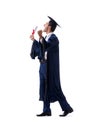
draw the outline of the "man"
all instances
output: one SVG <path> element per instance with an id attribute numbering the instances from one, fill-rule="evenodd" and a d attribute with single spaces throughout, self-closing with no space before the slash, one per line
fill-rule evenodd
<path id="1" fill-rule="evenodd" d="M 39 42 L 35 40 L 33 33 L 30 37 L 30 38 L 33 42 L 32 48 L 31 51 L 31 56 L 34 60 L 37 55 L 40 62 L 40 72 L 39 70 L 40 76 L 40 100 L 43 101 L 43 112 L 36 116 L 51 116 L 51 112 L 50 103 L 52 103 L 56 101 L 59 101 L 59 103 L 63 111 L 64 111 L 62 115 L 59 116 L 63 117 L 66 116 L 70 113 L 74 111 L 68 103 L 62 91 L 60 81 L 59 64 L 59 41 L 55 34 L 53 34 L 53 33 L 58 25 L 60 27 L 55 20 L 48 16 L 49 20 L 50 18 L 49 22 L 45 23 L 44 25 L 44 29 L 38 31 L 39 38 Z M 42 35 L 43 32 L 46 32 L 47 36 L 44 38 Z"/>

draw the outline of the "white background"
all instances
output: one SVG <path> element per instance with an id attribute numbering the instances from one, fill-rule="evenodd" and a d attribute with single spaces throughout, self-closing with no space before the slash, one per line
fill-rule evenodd
<path id="1" fill-rule="evenodd" d="M 87 11 L 86 0 L 52 0 L 54 1 L 48 0 L 9 0 L 1 0 L 0 3 L 0 130 L 28 130 L 33 129 L 31 130 L 49 129 L 53 130 L 54 129 L 68 130 L 72 129 L 73 130 L 80 129 L 82 130 L 87 129 L 86 123 L 87 109 L 87 94 L 86 90 L 87 84 L 87 29 Z M 32 60 L 30 57 L 30 53 L 32 42 L 29 38 L 33 28 L 37 25 L 40 27 L 42 27 L 48 15 L 53 17 L 61 25 L 61 29 L 57 28 L 55 32 L 58 37 L 60 41 L 60 67 L 61 85 L 64 93 L 68 101 L 73 108 L 74 112 L 68 116 L 64 118 L 60 118 L 58 115 L 62 113 L 62 111 L 58 103 L 51 104 L 52 112 L 52 117 L 47 117 L 39 118 L 35 116 L 42 111 L 42 102 L 38 102 L 39 94 L 39 73 L 38 75 L 39 68 L 39 64 L 38 60 Z"/>

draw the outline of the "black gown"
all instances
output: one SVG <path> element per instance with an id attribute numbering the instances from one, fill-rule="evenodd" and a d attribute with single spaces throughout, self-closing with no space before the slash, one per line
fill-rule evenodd
<path id="1" fill-rule="evenodd" d="M 35 59 L 35 57 L 39 57 L 38 58 L 40 62 L 40 71 L 41 69 L 40 77 L 43 77 L 43 79 L 44 80 L 40 80 L 41 85 L 40 86 L 40 98 L 38 98 L 42 101 L 51 103 L 57 101 L 59 101 L 59 103 L 63 111 L 68 110 L 66 111 L 72 110 L 71 106 L 68 103 L 65 96 L 64 96 L 63 92 L 61 88 L 60 80 L 59 63 L 59 41 L 55 34 L 52 34 L 48 40 L 46 43 L 46 41 L 43 37 L 42 42 L 42 43 L 39 42 L 35 40 L 34 41 L 32 45 L 31 51 L 31 55 L 30 53 L 32 59 Z M 45 61 L 44 56 L 44 54 L 47 50 L 47 60 Z M 43 81 L 46 83 L 44 85 Z M 44 61 L 44 62 L 42 62 L 40 61 Z M 46 81 L 44 81 L 45 79 Z M 47 76 L 44 76 L 45 75 Z"/>

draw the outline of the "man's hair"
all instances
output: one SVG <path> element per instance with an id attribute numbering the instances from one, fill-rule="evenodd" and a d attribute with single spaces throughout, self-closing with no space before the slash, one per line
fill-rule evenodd
<path id="1" fill-rule="evenodd" d="M 49 24 L 50 27 L 51 25 L 51 31 L 54 32 L 56 28 L 57 25 L 52 21 L 50 19 Z"/>

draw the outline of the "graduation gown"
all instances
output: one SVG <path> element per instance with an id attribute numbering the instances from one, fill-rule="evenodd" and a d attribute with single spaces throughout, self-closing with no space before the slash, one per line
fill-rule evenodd
<path id="1" fill-rule="evenodd" d="M 41 43 L 36 41 L 36 40 L 33 42 L 31 50 L 31 54 L 30 54 L 32 59 L 36 59 L 35 58 L 37 55 L 39 60 L 44 59 L 44 52 L 47 51 L 47 76 L 46 88 L 45 92 L 47 93 L 44 93 L 44 92 L 40 94 L 40 98 L 42 101 L 47 100 L 50 102 L 53 102 L 58 101 L 59 93 L 61 90 L 60 81 L 59 66 L 59 41 L 55 34 L 52 34 L 50 38 L 49 38 L 47 42 L 46 41 L 43 37 L 42 41 L 42 45 Z M 44 94 L 45 94 L 44 96 L 42 95 Z"/>

